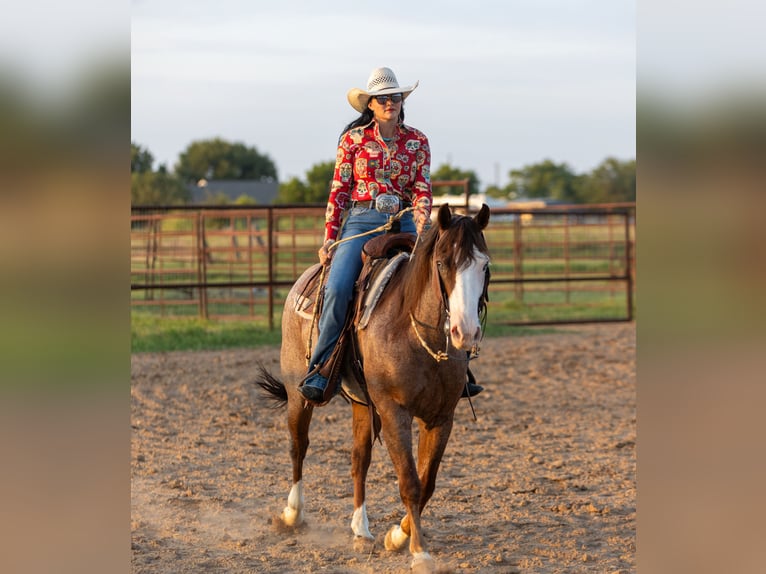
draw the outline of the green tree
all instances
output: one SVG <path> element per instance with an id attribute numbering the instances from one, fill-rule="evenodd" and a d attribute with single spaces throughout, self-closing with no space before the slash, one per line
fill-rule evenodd
<path id="1" fill-rule="evenodd" d="M 579 200 L 584 203 L 634 202 L 636 198 L 636 160 L 622 161 L 611 157 L 606 159 L 591 172 L 581 177 L 577 186 L 577 195 Z"/>
<path id="2" fill-rule="evenodd" d="M 257 200 L 245 194 L 241 194 L 234 202 L 234 205 L 250 206 L 254 206 L 258 204 Z"/>
<path id="3" fill-rule="evenodd" d="M 205 188 L 201 202 L 206 205 L 217 206 L 225 206 L 230 204 L 230 200 L 228 195 L 222 191 L 211 191 Z"/>
<path id="4" fill-rule="evenodd" d="M 131 186 L 131 205 L 174 205 L 186 203 L 191 199 L 191 193 L 179 179 L 173 175 L 165 172 L 135 172 L 131 174 L 132 179 Z"/>
<path id="5" fill-rule="evenodd" d="M 334 173 L 335 165 L 335 161 L 328 161 L 319 163 L 314 165 L 306 172 L 307 202 L 326 202 L 329 195 L 330 186 Z"/>
<path id="6" fill-rule="evenodd" d="M 295 177 L 280 185 L 275 202 L 284 204 L 289 203 L 321 203 L 326 202 L 329 195 L 330 184 L 334 173 L 335 161 L 327 161 L 313 165 L 305 174 L 305 181 Z"/>
<path id="7" fill-rule="evenodd" d="M 142 173 L 151 172 L 154 161 L 154 158 L 150 151 L 131 141 L 131 173 Z"/>
<path id="8" fill-rule="evenodd" d="M 281 204 L 304 203 L 307 192 L 305 183 L 296 177 L 292 177 L 289 181 L 279 184 L 278 192 L 274 203 Z"/>
<path id="9" fill-rule="evenodd" d="M 272 160 L 266 155 L 259 153 L 255 147 L 248 147 L 241 143 L 231 143 L 219 138 L 214 139 L 194 141 L 180 155 L 174 171 L 183 181 L 194 182 L 202 178 L 213 179 L 249 179 L 261 181 L 277 181 L 277 169 Z"/>
<path id="10" fill-rule="evenodd" d="M 204 192 L 204 196 L 203 203 L 207 205 L 225 207 L 231 203 L 228 195 L 221 191 L 213 192 L 206 189 Z M 209 218 L 206 218 L 206 227 L 209 229 L 223 229 L 229 226 L 231 219 L 226 217 L 213 217 Z"/>
<path id="11" fill-rule="evenodd" d="M 566 163 L 557 164 L 550 160 L 545 160 L 539 163 L 527 165 L 520 169 L 511 170 L 509 174 L 510 182 L 506 187 L 510 198 L 548 198 L 563 201 L 572 202 L 577 200 L 577 185 L 578 177 Z"/>
<path id="12" fill-rule="evenodd" d="M 462 170 L 449 164 L 442 164 L 435 172 L 431 172 L 431 178 L 432 182 L 439 181 L 469 180 L 469 195 L 478 194 L 480 181 L 474 170 Z M 450 194 L 457 195 L 464 194 L 464 189 L 460 186 L 439 187 L 434 188 L 434 193 L 438 195 L 443 195 Z"/>

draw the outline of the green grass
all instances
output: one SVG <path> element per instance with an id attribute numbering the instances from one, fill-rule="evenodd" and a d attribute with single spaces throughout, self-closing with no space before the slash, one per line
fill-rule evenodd
<path id="1" fill-rule="evenodd" d="M 257 317 L 250 319 L 200 319 L 196 305 L 173 308 L 171 316 L 161 316 L 159 308 L 134 309 L 131 315 L 131 348 L 133 352 L 154 352 L 240 348 L 253 348 L 264 345 L 279 345 L 281 341 L 281 306 L 275 311 L 274 330 L 269 330 L 265 305 L 259 307 Z M 491 291 L 489 313 L 485 331 L 485 337 L 516 336 L 557 332 L 555 325 L 537 326 L 511 325 L 507 323 L 532 322 L 573 321 L 600 318 L 606 320 L 623 319 L 626 314 L 624 292 L 617 290 L 614 296 L 602 291 L 573 291 L 567 300 L 565 291 L 525 289 L 523 301 L 517 299 L 511 286 L 505 288 Z M 210 310 L 224 314 L 228 307 L 211 304 Z M 278 300 L 282 300 L 284 294 L 280 293 Z M 177 313 L 189 313 L 183 317 Z"/>
<path id="2" fill-rule="evenodd" d="M 484 338 L 489 338 L 511 336 L 523 336 L 547 334 L 555 333 L 559 331 L 555 326 L 518 326 L 495 323 L 491 324 L 487 323 Z"/>
<path id="3" fill-rule="evenodd" d="M 552 290 L 538 291 L 526 288 L 522 302 L 516 298 L 512 289 L 490 291 L 489 315 L 487 329 L 488 333 L 493 326 L 511 322 L 560 322 L 590 320 L 590 321 L 624 319 L 627 315 L 625 291 L 616 291 L 613 297 L 607 292 L 571 291 L 568 298 L 564 290 Z M 635 317 L 635 300 L 633 312 Z"/>
<path id="4" fill-rule="evenodd" d="M 273 330 L 269 331 L 266 304 L 256 305 L 254 317 L 234 319 L 200 319 L 197 305 L 175 306 L 168 300 L 167 316 L 162 316 L 163 310 L 158 307 L 134 308 L 131 314 L 131 347 L 133 352 L 147 352 L 239 348 L 252 348 L 263 345 L 278 345 L 281 341 L 280 325 L 281 317 L 281 305 L 276 305 Z M 490 291 L 489 315 L 485 331 L 487 337 L 514 336 L 557 332 L 554 325 L 546 327 L 515 325 L 509 323 L 623 319 L 626 315 L 626 295 L 622 289 L 615 289 L 613 294 L 605 290 L 591 290 L 590 287 L 605 287 L 607 283 L 595 282 L 581 285 L 568 294 L 564 289 L 556 289 L 552 284 L 538 288 L 527 286 L 522 299 L 518 299 L 512 285 L 499 285 Z M 247 305 L 216 304 L 211 302 L 208 307 L 211 315 L 225 315 L 237 311 L 242 314 L 248 312 Z M 284 301 L 284 291 L 277 291 L 275 301 Z M 572 287 L 579 286 L 573 281 Z"/>
<path id="5" fill-rule="evenodd" d="M 133 312 L 131 319 L 131 352 L 157 352 L 191 350 L 208 350 L 238 348 L 251 348 L 266 345 L 279 345 L 281 338 L 279 327 L 270 332 L 267 323 L 238 320 L 207 320 L 196 317 L 183 317 L 164 318 Z"/>
<path id="6" fill-rule="evenodd" d="M 269 331 L 267 324 L 240 320 L 221 320 L 180 317 L 165 318 L 133 312 L 131 323 L 131 349 L 133 353 L 199 350 L 212 350 L 236 348 L 253 348 L 266 345 L 279 345 L 281 341 L 281 333 L 278 319 L 274 331 Z M 488 324 L 485 337 L 516 336 L 556 333 L 555 327 L 536 327 L 514 326 L 499 324 Z"/>

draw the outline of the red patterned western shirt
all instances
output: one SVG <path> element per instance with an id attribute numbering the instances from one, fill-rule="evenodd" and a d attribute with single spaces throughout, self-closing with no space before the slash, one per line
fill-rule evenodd
<path id="1" fill-rule="evenodd" d="M 342 135 L 337 152 L 335 169 L 327 207 L 325 241 L 337 239 L 343 211 L 351 201 L 368 201 L 383 193 L 395 193 L 401 200 L 411 202 L 415 209 L 414 215 L 421 213 L 430 216 L 432 197 L 430 177 L 430 150 L 427 137 L 421 132 L 404 124 L 399 124 L 391 141 L 387 143 L 381 138 L 378 123 L 374 120 L 365 126 L 353 128 Z"/>

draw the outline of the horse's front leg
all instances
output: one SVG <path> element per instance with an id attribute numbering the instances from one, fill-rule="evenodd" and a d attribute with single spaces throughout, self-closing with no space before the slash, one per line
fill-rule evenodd
<path id="1" fill-rule="evenodd" d="M 450 436 L 454 420 L 450 418 L 445 424 L 437 427 L 427 428 L 423 422 L 419 420 L 418 469 L 420 488 L 419 511 L 421 515 L 434 492 L 438 470 Z M 386 538 L 386 549 L 395 549 L 402 548 L 409 538 L 407 534 L 411 531 L 409 512 L 402 520 L 399 526 L 392 528 Z M 422 552 L 419 561 L 424 564 L 418 566 L 418 556 L 413 552 L 414 559 L 412 567 L 414 571 L 430 572 L 432 567 L 431 559 L 427 552 Z"/>
<path id="2" fill-rule="evenodd" d="M 366 509 L 366 479 L 371 460 L 372 442 L 372 432 L 369 411 L 368 407 L 354 402 L 352 406 L 353 420 L 353 446 L 351 454 L 351 462 L 354 491 L 354 511 L 351 523 L 351 529 L 357 539 L 375 540 L 369 530 L 369 524 Z"/>
<path id="3" fill-rule="evenodd" d="M 287 505 L 282 512 L 281 519 L 286 526 L 294 527 L 302 524 L 304 520 L 303 508 L 304 504 L 302 477 L 302 467 L 309 445 L 309 428 L 313 412 L 313 407 L 305 402 L 297 392 L 289 396 L 287 413 L 289 430 L 291 439 L 290 446 L 290 453 L 292 464 L 292 486 L 288 498 Z"/>
<path id="4" fill-rule="evenodd" d="M 389 550 L 398 550 L 404 547 L 409 539 L 409 546 L 413 559 L 411 566 L 413 573 L 429 573 L 435 570 L 434 562 L 427 550 L 421 529 L 420 510 L 421 486 L 412 452 L 412 416 L 398 405 L 390 402 L 382 408 L 379 403 L 378 408 L 381 415 L 383 436 L 390 456 L 398 475 L 400 496 L 407 513 L 400 523 L 389 530 L 385 539 L 385 547 Z"/>
<path id="5" fill-rule="evenodd" d="M 421 514 L 432 495 L 435 489 L 436 478 L 440 464 L 447 446 L 453 425 L 453 419 L 451 415 L 449 420 L 439 426 L 429 428 L 423 422 L 419 421 L 418 469 L 421 486 L 421 494 L 419 507 Z"/>

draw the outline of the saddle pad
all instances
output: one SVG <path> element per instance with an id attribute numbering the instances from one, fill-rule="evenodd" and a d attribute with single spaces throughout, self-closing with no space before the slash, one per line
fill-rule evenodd
<path id="1" fill-rule="evenodd" d="M 357 326 L 358 330 L 366 328 L 369 319 L 383 291 L 394 273 L 402 262 L 410 259 L 410 254 L 405 252 L 400 252 L 386 263 L 385 265 L 375 277 L 366 295 L 362 309 L 362 313 Z"/>
<path id="2" fill-rule="evenodd" d="M 291 291 L 293 295 L 293 309 L 298 315 L 307 320 L 313 319 L 314 306 L 316 302 L 317 289 L 321 272 L 321 265 L 317 263 L 306 270 L 294 285 Z"/>

